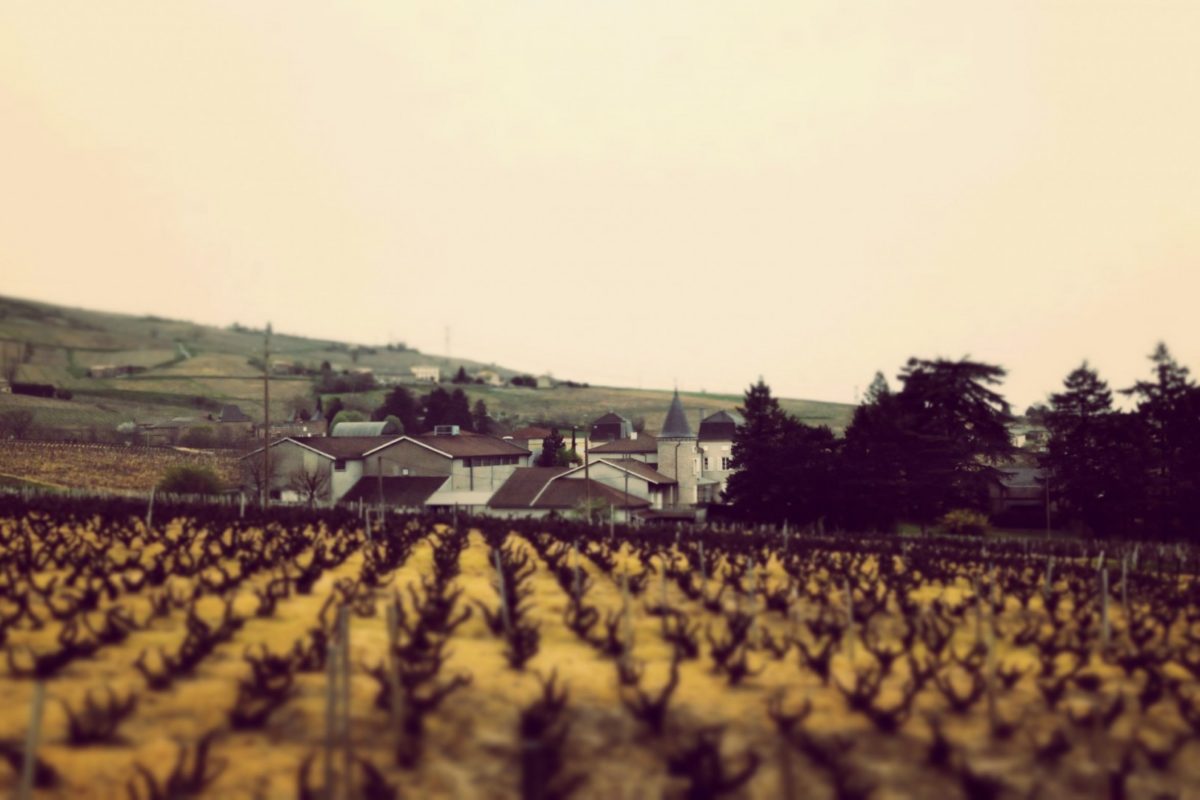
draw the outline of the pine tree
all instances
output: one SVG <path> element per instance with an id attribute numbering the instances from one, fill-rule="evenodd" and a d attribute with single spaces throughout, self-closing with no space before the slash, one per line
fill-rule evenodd
<path id="1" fill-rule="evenodd" d="M 536 466 L 545 467 L 551 467 L 559 465 L 559 453 L 564 447 L 564 439 L 559 432 L 558 427 L 551 428 L 550 435 L 543 439 L 542 450 L 536 461 Z"/>
<path id="2" fill-rule="evenodd" d="M 1148 490 L 1149 513 L 1161 535 L 1196 534 L 1192 529 L 1200 519 L 1200 466 L 1197 451 L 1200 446 L 1200 391 L 1190 379 L 1188 369 L 1178 364 L 1163 343 L 1159 343 L 1151 357 L 1155 380 L 1138 382 L 1123 392 L 1138 399 L 1137 415 L 1144 425 L 1149 441 L 1150 462 L 1146 477 Z"/>
<path id="3" fill-rule="evenodd" d="M 1045 420 L 1050 436 L 1047 453 L 1041 459 L 1057 503 L 1068 515 L 1098 533 L 1109 533 L 1118 521 L 1114 502 L 1123 490 L 1121 443 L 1124 436 L 1114 436 L 1119 426 L 1118 415 L 1112 406 L 1112 394 L 1108 386 L 1086 362 L 1068 375 L 1064 382 L 1064 391 L 1052 395 Z"/>
<path id="4" fill-rule="evenodd" d="M 489 431 L 489 418 L 487 406 L 482 398 L 476 400 L 472 408 L 472 428 L 476 433 L 487 434 Z"/>

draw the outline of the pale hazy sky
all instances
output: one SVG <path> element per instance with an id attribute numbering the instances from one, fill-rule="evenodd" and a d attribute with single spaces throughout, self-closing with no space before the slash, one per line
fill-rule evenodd
<path id="1" fill-rule="evenodd" d="M 907 356 L 973 356 L 1009 367 L 1008 397 L 1020 408 L 1050 391 L 1086 356 L 1118 387 L 1147 374 L 1146 354 L 1163 338 L 1185 364 L 1200 365 L 1200 2 L 966 2 L 547 0 L 540 2 L 120 2 L 0 0 L 0 294 L 215 323 L 273 321 L 277 330 L 377 343 L 392 337 L 437 353 L 449 323 L 454 354 L 598 383 L 738 391 L 761 373 L 779 394 L 850 402 L 878 368 L 893 376 Z"/>

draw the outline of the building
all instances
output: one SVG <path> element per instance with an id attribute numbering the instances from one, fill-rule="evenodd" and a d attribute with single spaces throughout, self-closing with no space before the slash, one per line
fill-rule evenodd
<path id="1" fill-rule="evenodd" d="M 542 452 L 544 440 L 552 434 L 551 428 L 540 426 L 527 426 L 514 430 L 510 435 L 503 437 L 530 451 L 531 455 L 531 463 L 536 462 Z"/>
<path id="2" fill-rule="evenodd" d="M 658 438 L 649 434 L 639 434 L 633 431 L 631 438 L 620 438 L 589 446 L 588 455 L 590 460 L 604 459 L 609 460 L 629 459 L 645 463 L 653 468 L 657 468 L 658 462 Z"/>
<path id="3" fill-rule="evenodd" d="M 656 442 L 658 451 L 658 471 L 676 482 L 677 486 L 672 507 L 694 507 L 699 501 L 699 489 L 701 482 L 701 454 L 696 433 L 691 429 L 676 389 Z"/>
<path id="4" fill-rule="evenodd" d="M 455 426 L 446 426 L 447 430 L 425 435 L 391 435 L 288 437 L 272 443 L 272 496 L 295 502 L 305 500 L 302 483 L 319 485 L 318 500 L 325 505 L 337 503 L 350 493 L 361 480 L 369 485 L 359 490 L 365 498 L 374 490 L 377 497 L 379 477 L 442 477 L 442 481 L 425 503 L 431 505 L 481 507 L 517 468 L 529 465 L 529 451 L 510 442 L 484 435 L 459 432 Z M 262 452 L 261 448 L 244 459 Z"/>
<path id="5" fill-rule="evenodd" d="M 12 393 L 11 383 L 5 378 L 0 378 L 0 394 L 8 394 Z"/>
<path id="6" fill-rule="evenodd" d="M 421 382 L 440 383 L 440 367 L 432 365 L 419 365 L 410 368 L 413 375 L 416 380 Z"/>
<path id="7" fill-rule="evenodd" d="M 994 525 L 1012 528 L 1043 528 L 1046 523 L 1046 510 L 1048 490 L 1046 471 L 1037 464 L 1037 456 L 1029 453 L 1018 453 L 1010 462 L 997 467 L 996 477 L 988 483 L 988 513 Z"/>
<path id="8" fill-rule="evenodd" d="M 598 444 L 616 440 L 629 439 L 635 435 L 632 423 L 626 418 L 611 411 L 593 421 L 589 429 L 589 442 L 593 447 Z"/>
<path id="9" fill-rule="evenodd" d="M 556 514 L 586 514 L 589 504 L 594 515 L 620 522 L 630 522 L 636 515 L 651 508 L 651 501 L 634 494 L 626 494 L 598 480 L 582 478 L 581 467 L 570 470 L 554 467 L 527 467 L 516 470 L 499 490 L 494 493 L 487 504 L 487 513 L 507 517 L 538 518 Z"/>
<path id="10" fill-rule="evenodd" d="M 623 497 L 640 498 L 648 501 L 650 510 L 664 510 L 678 506 L 678 484 L 674 479 L 654 469 L 645 463 L 627 459 L 589 461 L 588 466 L 576 466 L 565 472 L 564 477 L 568 479 L 587 480 L 601 483 L 620 493 Z"/>
<path id="11" fill-rule="evenodd" d="M 553 388 L 555 385 L 554 379 L 549 375 L 540 375 L 536 377 L 536 388 L 543 389 Z"/>
<path id="12" fill-rule="evenodd" d="M 224 446 L 230 446 L 253 437 L 256 426 L 255 421 L 247 415 L 236 405 L 226 403 L 217 414 L 208 414 L 208 421 L 215 423 L 217 442 Z"/>
<path id="13" fill-rule="evenodd" d="M 485 369 L 477 372 L 473 376 L 476 381 L 494 387 L 501 387 L 505 385 L 503 377 L 496 371 L 489 369 Z"/>
<path id="14" fill-rule="evenodd" d="M 703 418 L 699 426 L 698 439 L 701 461 L 700 466 L 699 503 L 722 503 L 722 498 L 728 484 L 729 477 L 733 474 L 732 457 L 733 440 L 737 431 L 744 423 L 742 416 L 736 412 L 722 410 Z"/>

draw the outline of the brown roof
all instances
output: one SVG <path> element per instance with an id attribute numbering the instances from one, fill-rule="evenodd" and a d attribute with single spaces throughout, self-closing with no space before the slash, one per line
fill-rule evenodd
<path id="1" fill-rule="evenodd" d="M 590 485 L 590 495 L 593 500 L 621 508 L 645 508 L 650 506 L 649 501 L 633 496 L 626 497 L 624 493 L 593 480 L 569 479 L 557 479 L 568 471 L 554 467 L 517 468 L 506 482 L 493 495 L 488 504 L 492 508 L 516 508 L 561 509 L 577 507 L 587 499 Z"/>
<path id="2" fill-rule="evenodd" d="M 539 426 L 528 426 L 514 430 L 511 435 L 513 439 L 530 440 L 541 440 L 546 438 L 552 434 L 551 429 Z"/>
<path id="3" fill-rule="evenodd" d="M 536 496 L 552 478 L 565 473 L 566 469 L 558 467 L 518 467 L 494 494 L 488 503 L 489 507 L 508 508 L 528 507 Z"/>
<path id="4" fill-rule="evenodd" d="M 663 484 L 676 484 L 675 480 L 659 472 L 644 462 L 628 459 L 601 459 L 602 462 L 613 466 L 619 469 L 624 469 L 652 483 Z M 584 467 L 577 467 L 574 471 L 581 471 Z"/>
<path id="5" fill-rule="evenodd" d="M 611 505 L 618 508 L 649 508 L 651 504 L 648 500 L 631 495 L 627 495 L 608 486 L 593 480 L 565 479 L 555 479 L 550 482 L 546 489 L 537 499 L 533 508 L 574 508 L 583 504 L 589 497 L 588 484 L 590 484 L 590 500 L 606 506 Z"/>
<path id="6" fill-rule="evenodd" d="M 447 476 L 383 476 L 382 481 L 382 497 L 386 505 L 406 508 L 423 506 L 426 500 L 448 480 Z M 369 504 L 379 503 L 380 498 L 381 482 L 378 476 L 364 476 L 338 502 L 356 502 L 361 500 Z"/>
<path id="7" fill-rule="evenodd" d="M 632 454 L 657 453 L 657 438 L 648 434 L 640 434 L 637 439 L 616 439 L 597 446 L 589 448 L 589 453 L 602 454 Z"/>
<path id="8" fill-rule="evenodd" d="M 360 436 L 332 437 L 322 436 L 290 437 L 283 441 L 291 441 L 322 453 L 332 458 L 339 459 L 362 459 L 366 453 L 382 446 L 398 440 L 403 437 L 393 435 L 389 436 Z"/>
<path id="9" fill-rule="evenodd" d="M 490 436 L 465 432 L 452 436 L 439 436 L 431 434 L 403 437 L 448 454 L 455 458 L 482 456 L 529 455 L 530 451 L 512 442 Z"/>

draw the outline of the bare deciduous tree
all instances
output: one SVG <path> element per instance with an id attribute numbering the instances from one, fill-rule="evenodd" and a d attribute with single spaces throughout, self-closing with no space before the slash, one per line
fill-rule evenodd
<path id="1" fill-rule="evenodd" d="M 314 506 L 318 500 L 325 500 L 329 494 L 330 481 L 329 474 L 317 466 L 309 467 L 301 466 L 291 472 L 288 477 L 288 488 L 297 493 L 309 507 Z"/>

